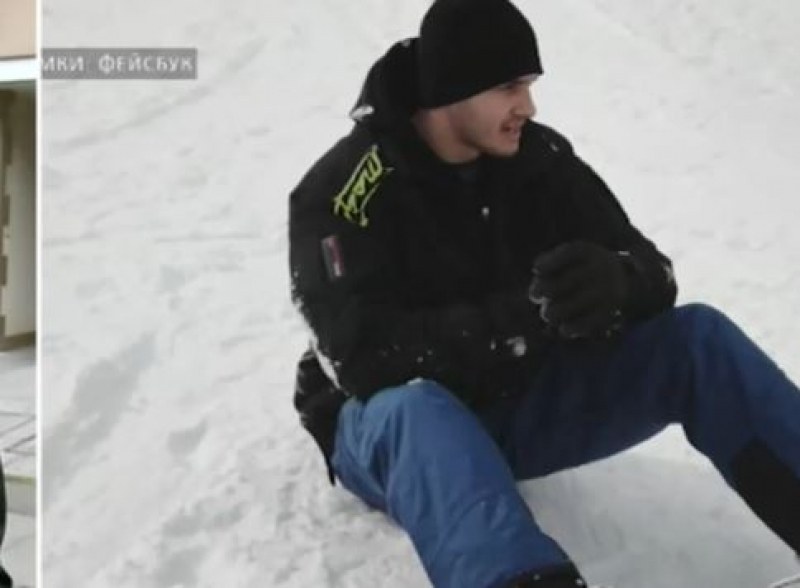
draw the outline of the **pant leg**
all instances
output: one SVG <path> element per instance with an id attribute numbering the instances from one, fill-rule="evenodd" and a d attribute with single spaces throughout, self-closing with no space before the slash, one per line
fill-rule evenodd
<path id="1" fill-rule="evenodd" d="M 565 343 L 555 350 L 544 366 L 530 392 L 513 403 L 483 416 L 507 457 L 517 479 L 535 477 L 609 456 L 644 440 L 671 423 L 681 423 L 690 442 L 713 462 L 728 483 L 736 489 L 759 516 L 795 550 L 800 550 L 800 510 L 795 506 L 800 503 L 800 392 L 784 373 L 723 314 L 706 305 L 688 305 L 667 312 L 630 330 L 619 340 L 603 344 Z"/>
<path id="2" fill-rule="evenodd" d="M 333 462 L 334 469 L 341 483 L 368 504 L 387 513 L 408 533 L 429 577 L 436 588 L 485 588 L 499 586 L 526 571 L 569 566 L 569 560 L 558 545 L 540 531 L 529 509 L 517 490 L 515 480 L 503 456 L 478 419 L 448 391 L 433 382 L 419 381 L 407 385 L 382 391 L 365 403 L 351 399 L 344 405 L 339 419 Z"/>
<path id="3" fill-rule="evenodd" d="M 800 391 L 768 356 L 760 349 L 733 323 L 722 314 L 708 307 L 694 307 L 684 320 L 692 336 L 692 391 L 683 420 L 685 430 L 690 441 L 711 459 L 731 486 L 735 488 L 756 514 L 794 550 L 800 554 L 800 426 Z"/>

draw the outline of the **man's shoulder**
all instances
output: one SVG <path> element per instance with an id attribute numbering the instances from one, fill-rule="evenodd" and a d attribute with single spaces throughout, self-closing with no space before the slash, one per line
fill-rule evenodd
<path id="1" fill-rule="evenodd" d="M 347 169 L 352 167 L 359 160 L 359 155 L 369 147 L 371 138 L 365 131 L 355 124 L 351 131 L 339 139 L 310 166 L 297 185 L 297 189 L 319 188 L 345 174 Z"/>
<path id="2" fill-rule="evenodd" d="M 563 135 L 551 127 L 539 122 L 527 121 L 523 127 L 519 151 L 513 159 L 511 164 L 523 178 L 532 178 L 552 173 L 563 168 L 563 164 L 575 156 L 571 142 Z"/>
<path id="3" fill-rule="evenodd" d="M 355 125 L 349 134 L 339 140 L 312 165 L 291 194 L 291 205 L 293 212 L 310 207 L 317 208 L 323 206 L 346 221 L 365 227 L 369 221 L 369 205 L 387 179 L 394 170 L 380 146 L 379 139 L 369 130 L 360 125 Z"/>
<path id="4" fill-rule="evenodd" d="M 543 152 L 551 152 L 555 154 L 572 154 L 573 150 L 571 142 L 563 135 L 552 127 L 536 121 L 528 121 L 523 128 L 523 145 L 525 153 L 535 154 L 539 154 Z"/>

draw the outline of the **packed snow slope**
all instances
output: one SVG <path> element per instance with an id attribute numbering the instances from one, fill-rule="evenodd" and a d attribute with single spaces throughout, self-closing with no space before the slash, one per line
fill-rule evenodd
<path id="1" fill-rule="evenodd" d="M 351 126 L 346 116 L 369 66 L 394 40 L 414 35 L 428 1 L 267 0 L 141 1 L 135 7 L 95 0 L 44 3 L 45 46 L 197 46 L 201 55 L 198 81 L 43 83 L 43 419 L 44 577 L 47 588 L 332 587 L 425 587 L 426 579 L 405 535 L 341 489 L 329 489 L 316 448 L 299 427 L 291 405 L 293 365 L 306 337 L 288 298 L 286 222 L 288 193 L 314 159 Z M 800 381 L 800 165 L 800 4 L 795 0 L 519 0 L 538 32 L 546 73 L 534 88 L 540 120 L 563 131 L 615 190 L 636 223 L 675 260 L 683 302 L 704 301 L 723 309 Z M 796 567 L 790 553 L 755 519 L 675 429 L 637 450 L 592 466 L 521 486 L 544 527 L 562 542 L 591 580 L 625 588 L 759 588 Z"/>

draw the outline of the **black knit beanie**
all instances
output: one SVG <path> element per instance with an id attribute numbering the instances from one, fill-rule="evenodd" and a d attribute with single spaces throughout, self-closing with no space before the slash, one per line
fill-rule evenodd
<path id="1" fill-rule="evenodd" d="M 483 91 L 525 75 L 542 73 L 536 38 L 531 25 L 520 11 L 507 0 L 436 0 L 422 19 L 418 45 L 419 106 L 425 108 L 437 107 L 460 101 Z"/>

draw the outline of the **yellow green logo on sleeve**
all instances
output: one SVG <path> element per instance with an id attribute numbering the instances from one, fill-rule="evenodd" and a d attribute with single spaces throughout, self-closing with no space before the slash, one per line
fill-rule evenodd
<path id="1" fill-rule="evenodd" d="M 385 166 L 380 157 L 377 144 L 373 144 L 362 157 L 342 190 L 334 197 L 333 213 L 363 228 L 368 226 L 369 220 L 367 213 L 367 206 L 383 180 L 394 169 Z"/>

